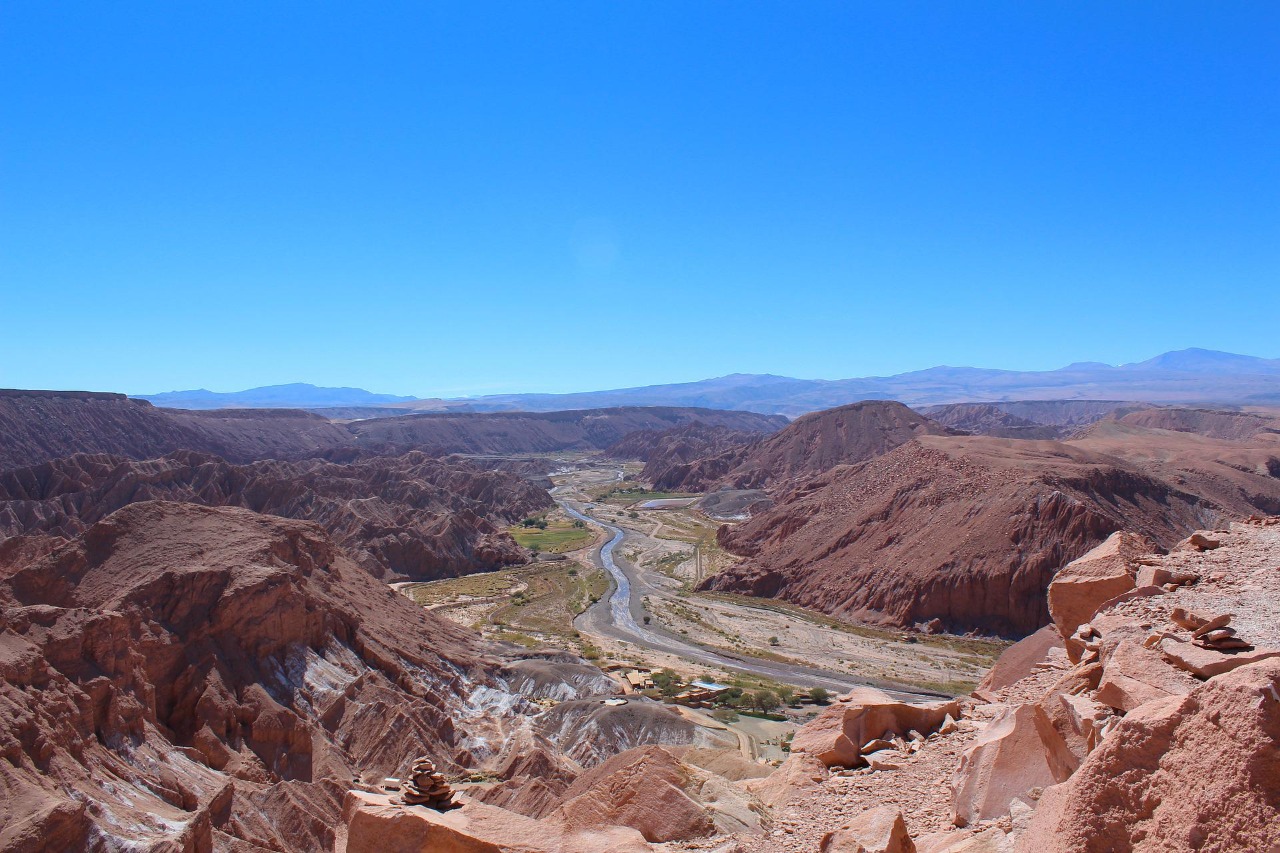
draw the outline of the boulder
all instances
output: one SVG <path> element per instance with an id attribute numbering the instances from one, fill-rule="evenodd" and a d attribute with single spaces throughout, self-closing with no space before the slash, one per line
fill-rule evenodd
<path id="1" fill-rule="evenodd" d="M 441 813 L 424 807 L 395 804 L 385 795 L 350 791 L 344 804 L 345 839 L 339 838 L 335 853 L 643 853 L 652 849 L 635 830 L 618 827 L 594 831 L 573 831 L 478 802 L 468 801 L 459 809 Z"/>
<path id="2" fill-rule="evenodd" d="M 1080 659 L 1084 646 L 1072 637 L 1080 625 L 1089 621 L 1101 605 L 1136 587 L 1134 579 L 1138 569 L 1137 558 L 1151 553 L 1157 548 L 1151 541 L 1139 535 L 1124 530 L 1113 534 L 1103 543 L 1061 569 L 1049 584 L 1048 603 L 1051 616 L 1073 662 Z"/>
<path id="3" fill-rule="evenodd" d="M 782 765 L 766 778 L 747 780 L 743 786 L 769 808 L 779 808 L 796 799 L 808 796 L 816 790 L 828 776 L 827 767 L 816 757 L 803 752 L 797 752 L 793 751 Z"/>
<path id="4" fill-rule="evenodd" d="M 1227 673 L 1235 669 L 1267 659 L 1280 656 L 1280 650 L 1259 648 L 1251 650 L 1221 651 L 1202 647 L 1192 643 L 1180 641 L 1171 637 L 1165 637 L 1160 644 L 1160 650 L 1165 660 L 1174 666 L 1202 679 L 1207 679 Z"/>
<path id="5" fill-rule="evenodd" d="M 828 833 L 822 838 L 819 848 L 820 853 L 916 853 L 916 848 L 908 834 L 900 809 L 888 807 L 878 807 L 866 811 L 836 831 Z"/>
<path id="6" fill-rule="evenodd" d="M 902 734 L 913 729 L 927 734 L 936 731 L 948 715 L 959 716 L 959 700 L 912 704 L 901 702 L 874 688 L 858 688 L 829 706 L 816 718 L 798 730 L 792 741 L 792 753 L 802 752 L 816 757 L 827 767 L 837 766 L 854 767 L 861 765 L 861 747 L 870 741 Z"/>
<path id="7" fill-rule="evenodd" d="M 1125 717 L 1113 733 L 1094 750 L 1069 781 L 1044 792 L 1027 831 L 1018 839 L 1018 853 L 1066 853 L 1116 851 L 1127 853 L 1219 853 L 1276 850 L 1280 840 L 1280 659 L 1267 659 L 1212 678 L 1185 696 L 1174 696 L 1148 703 Z"/>
<path id="8" fill-rule="evenodd" d="M 1131 711 L 1150 701 L 1172 695 L 1186 695 L 1196 686 L 1196 682 L 1185 673 L 1166 662 L 1159 652 L 1145 647 L 1135 640 L 1126 639 L 1119 642 L 1104 663 L 1103 673 L 1096 696 L 1097 701 L 1123 712 Z"/>
<path id="9" fill-rule="evenodd" d="M 1039 730 L 1044 723 L 1037 724 L 1037 709 L 1034 704 L 1026 703 L 1007 708 L 983 730 L 963 755 L 953 778 L 953 822 L 959 826 L 967 826 L 977 821 L 996 818 L 1007 815 L 1011 801 L 1016 797 L 1027 798 L 1031 790 L 1052 785 L 1057 781 L 1050 766 L 1049 754 Z"/>
<path id="10" fill-rule="evenodd" d="M 1010 849 L 1009 837 L 998 825 L 979 829 L 974 828 L 928 835 L 916 840 L 916 853 L 1009 853 Z"/>
<path id="11" fill-rule="evenodd" d="M 695 838 L 711 834 L 715 827 L 706 809 L 686 791 L 694 782 L 690 773 L 673 754 L 658 746 L 647 746 L 620 753 L 580 776 L 566 791 L 561 806 L 547 818 L 573 830 L 597 829 L 609 826 L 626 826 L 637 830 L 648 842 L 663 842 Z"/>
<path id="12" fill-rule="evenodd" d="M 1111 709 L 1083 695 L 1050 691 L 1036 705 L 1036 725 L 1046 752 L 1047 762 L 1055 781 L 1060 782 L 1070 777 L 1101 739 L 1103 724 L 1113 716 Z"/>
<path id="13" fill-rule="evenodd" d="M 1153 586 L 1162 587 L 1169 583 L 1178 586 L 1194 583 L 1200 578 L 1195 572 L 1168 569 L 1158 564 L 1142 564 L 1139 568 L 1136 582 L 1138 587 Z"/>
<path id="14" fill-rule="evenodd" d="M 1185 541 L 1185 545 L 1194 550 L 1199 551 L 1205 551 L 1217 549 L 1221 546 L 1221 540 L 1209 537 L 1202 533 L 1198 532 L 1193 534 Z"/>
<path id="15" fill-rule="evenodd" d="M 1047 625 L 1005 649 L 974 692 L 976 697 L 992 702 L 997 691 L 1013 684 L 1035 673 L 1039 667 L 1047 663 L 1054 650 L 1064 648 L 1063 638 L 1055 625 Z"/>

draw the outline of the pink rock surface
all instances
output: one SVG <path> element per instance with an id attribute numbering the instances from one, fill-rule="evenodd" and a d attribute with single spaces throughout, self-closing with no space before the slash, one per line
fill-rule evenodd
<path id="1" fill-rule="evenodd" d="M 1263 660 L 1280 656 L 1280 650 L 1270 649 L 1259 649 L 1224 652 L 1203 648 L 1188 642 L 1181 642 L 1169 637 L 1161 641 L 1160 650 L 1165 659 L 1175 666 L 1200 678 L 1208 678 L 1226 673 L 1239 667 Z"/>
<path id="2" fill-rule="evenodd" d="M 916 847 L 909 836 L 900 810 L 887 806 L 866 811 L 839 829 L 824 836 L 819 847 L 820 853 L 916 853 Z"/>
<path id="3" fill-rule="evenodd" d="M 344 806 L 345 835 L 335 847 L 336 853 L 641 853 L 652 849 L 634 830 L 616 827 L 595 831 L 573 831 L 482 803 L 468 802 L 460 809 L 442 813 L 424 807 L 395 805 L 384 795 L 349 791 Z"/>
<path id="4" fill-rule="evenodd" d="M 1032 820 L 1030 829 L 1018 842 L 1019 853 L 1230 853 L 1274 850 L 1280 843 L 1280 660 L 1270 659 L 1218 676 L 1185 696 L 1175 696 L 1150 703 L 1129 714 L 1068 781 L 1046 793 Z"/>
<path id="5" fill-rule="evenodd" d="M 819 759 L 826 766 L 855 767 L 861 762 L 861 747 L 869 741 L 889 735 L 904 735 L 912 729 L 926 735 L 936 731 L 948 714 L 959 717 L 959 702 L 955 700 L 915 704 L 901 702 L 874 688 L 858 688 L 829 706 L 816 718 L 797 731 L 792 742 L 792 751 L 808 753 Z"/>
<path id="6" fill-rule="evenodd" d="M 663 842 L 701 837 L 709 834 L 715 829 L 710 814 L 684 790 L 691 782 L 689 773 L 671 753 L 659 746 L 648 746 L 620 753 L 582 775 L 566 791 L 561 806 L 547 818 L 575 830 L 595 829 L 610 826 L 626 826 L 637 830 L 648 841 Z"/>
<path id="7" fill-rule="evenodd" d="M 1054 625 L 1046 625 L 1006 649 L 980 683 L 974 695 L 988 696 L 1033 674 L 1038 666 L 1046 662 L 1052 650 L 1064 648 L 1063 639 Z"/>
<path id="8" fill-rule="evenodd" d="M 1056 783 L 1047 751 L 1037 724 L 1037 707 L 1031 704 L 1023 704 L 1008 708 L 987 727 L 964 754 L 953 780 L 953 813 L 955 824 L 962 826 L 1008 814 L 1010 804 L 1015 797 L 1026 797 L 1032 789 L 1045 787 Z"/>
<path id="9" fill-rule="evenodd" d="M 1147 702 L 1173 695 L 1186 695 L 1196 686 L 1195 680 L 1166 662 L 1159 653 L 1142 645 L 1134 640 L 1128 639 L 1119 642 L 1105 663 L 1103 674 L 1096 697 L 1099 702 L 1125 712 L 1132 711 Z"/>
<path id="10" fill-rule="evenodd" d="M 1072 639 L 1077 629 L 1094 615 L 1102 604 L 1134 588 L 1137 566 L 1133 558 L 1152 553 L 1156 547 L 1149 539 L 1124 531 L 1120 531 L 1113 534 L 1103 543 L 1067 565 L 1056 574 L 1048 589 L 1048 606 L 1054 623 L 1065 642 L 1072 660 L 1078 660 L 1083 649 L 1080 643 Z"/>

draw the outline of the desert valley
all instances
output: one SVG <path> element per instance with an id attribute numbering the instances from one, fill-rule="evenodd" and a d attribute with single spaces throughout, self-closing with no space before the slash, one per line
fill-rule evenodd
<path id="1" fill-rule="evenodd" d="M 0 660 L 3 666 L 0 850 L 234 851 L 882 851 L 886 852 L 1273 850 L 1280 840 L 1280 410 L 1261 405 L 1085 400 L 968 402 L 912 407 L 890 400 L 858 401 L 797 416 L 664 405 L 552 411 L 399 413 L 393 408 L 165 408 L 114 393 L 0 391 Z M 1260 362 L 1254 383 L 1280 382 L 1271 362 Z"/>
<path id="2" fill-rule="evenodd" d="M 553 2 L 207 3 L 3 0 L 0 20 L 0 853 L 1280 853 L 1280 4 L 1044 2 Z"/>

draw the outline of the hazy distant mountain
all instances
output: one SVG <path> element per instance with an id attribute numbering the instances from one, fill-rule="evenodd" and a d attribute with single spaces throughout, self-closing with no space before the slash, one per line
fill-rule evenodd
<path id="1" fill-rule="evenodd" d="M 1029 400 L 1102 399 L 1165 403 L 1280 404 L 1280 359 L 1267 359 L 1201 349 L 1189 349 L 1162 354 L 1146 361 L 1120 366 L 1084 361 L 1051 371 L 1020 371 L 943 366 L 886 377 L 870 377 L 839 380 L 807 380 L 768 375 L 737 374 L 695 382 L 581 393 L 492 395 L 465 399 L 476 410 L 520 409 L 534 411 L 632 405 L 695 406 L 797 415 L 868 399 L 893 399 L 914 406 L 964 402 Z"/>
<path id="2" fill-rule="evenodd" d="M 373 393 L 357 388 L 331 388 L 302 383 L 259 387 L 237 392 L 213 392 L 203 389 L 135 396 L 162 407 L 189 409 L 251 408 L 304 408 L 337 407 L 364 407 L 414 401 L 415 397 Z"/>
<path id="3" fill-rule="evenodd" d="M 542 412 L 629 406 L 667 406 L 749 411 L 794 416 L 865 400 L 890 398 L 914 407 L 952 403 L 1040 400 L 1104 400 L 1179 404 L 1280 405 L 1280 360 L 1199 349 L 1185 349 L 1132 364 L 1113 366 L 1097 362 L 1078 362 L 1056 370 L 1026 371 L 942 366 L 890 376 L 827 380 L 800 379 L 766 374 L 736 374 L 692 382 L 575 393 L 490 395 L 446 400 L 375 394 L 352 388 L 324 388 L 298 383 L 223 394 L 200 390 L 142 396 L 156 405 L 188 409 L 245 408 L 300 408 L 316 410 L 329 417 L 366 418 L 425 411 L 525 411 Z"/>

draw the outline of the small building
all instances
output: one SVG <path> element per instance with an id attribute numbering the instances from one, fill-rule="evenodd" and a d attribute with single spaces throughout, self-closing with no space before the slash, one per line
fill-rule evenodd
<path id="1" fill-rule="evenodd" d="M 723 685 L 715 682 L 696 680 L 690 682 L 689 686 L 675 698 L 678 703 L 696 707 L 709 707 L 720 696 L 731 688 L 727 685 Z"/>
<path id="2" fill-rule="evenodd" d="M 638 670 L 629 670 L 623 676 L 633 691 L 640 691 L 654 688 L 655 684 L 651 677 L 650 673 Z"/>

